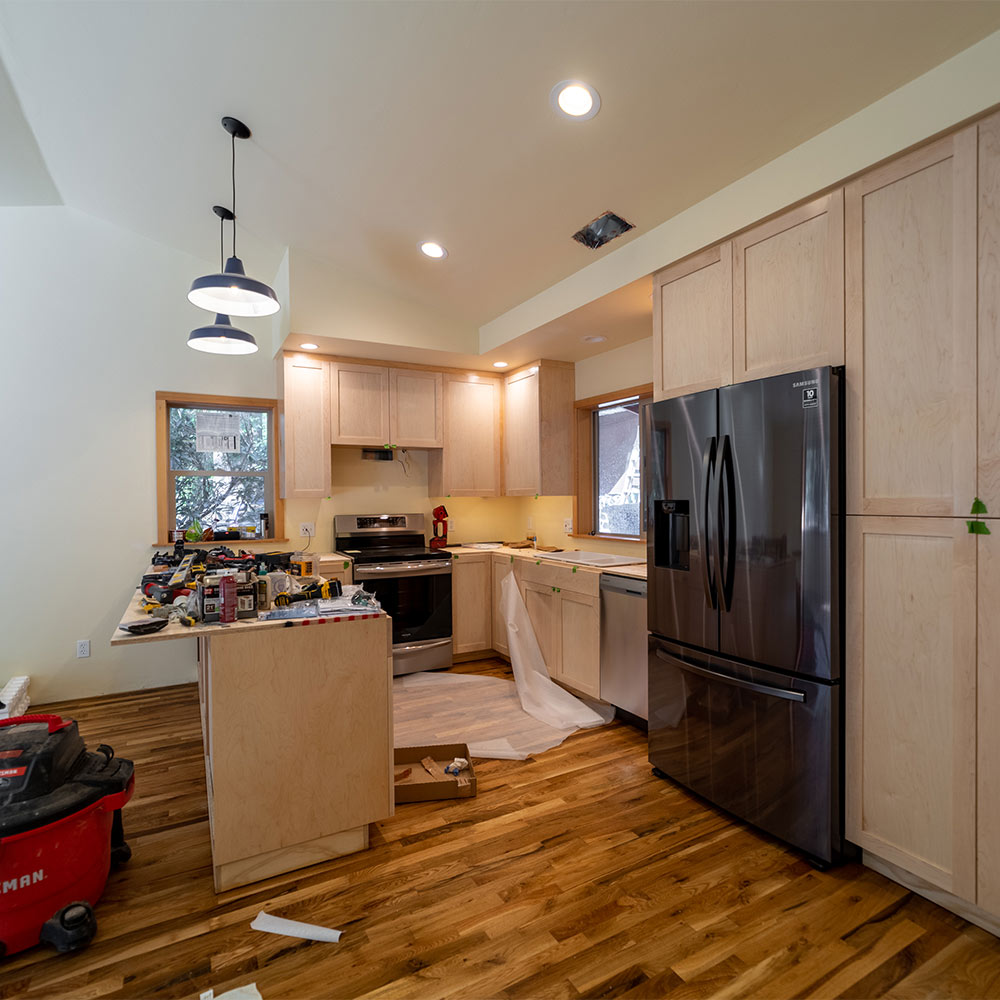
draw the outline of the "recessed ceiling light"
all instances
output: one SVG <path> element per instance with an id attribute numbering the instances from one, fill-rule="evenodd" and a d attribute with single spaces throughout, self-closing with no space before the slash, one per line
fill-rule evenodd
<path id="1" fill-rule="evenodd" d="M 550 102 L 554 110 L 565 116 L 577 121 L 588 120 L 597 115 L 601 105 L 600 96 L 593 87 L 579 80 L 566 80 L 557 84 L 550 93 Z"/>
<path id="2" fill-rule="evenodd" d="M 504 361 L 497 361 L 493 363 L 493 367 L 498 368 L 504 368 L 508 367 L 508 363 Z"/>
<path id="3" fill-rule="evenodd" d="M 318 350 L 318 345 L 311 343 L 304 343 L 300 345 L 300 349 L 309 350 Z"/>
<path id="4" fill-rule="evenodd" d="M 448 255 L 448 251 L 438 243 L 433 241 L 423 241 L 418 246 L 422 253 L 427 256 L 434 259 L 440 259 L 444 258 Z"/>
<path id="5" fill-rule="evenodd" d="M 591 343 L 602 343 L 607 340 L 607 336 L 595 335 L 590 335 L 582 338 L 584 342 Z"/>

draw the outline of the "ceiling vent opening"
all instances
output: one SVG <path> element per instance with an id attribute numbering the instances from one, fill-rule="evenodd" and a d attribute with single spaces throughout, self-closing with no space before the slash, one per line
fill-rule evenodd
<path id="1" fill-rule="evenodd" d="M 573 239 L 592 249 L 599 248 L 624 233 L 634 228 L 634 226 L 612 212 L 608 211 L 592 221 L 573 235 Z"/>

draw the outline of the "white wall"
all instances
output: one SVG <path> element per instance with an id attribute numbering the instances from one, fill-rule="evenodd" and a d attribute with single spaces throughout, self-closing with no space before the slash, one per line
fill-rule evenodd
<path id="1" fill-rule="evenodd" d="M 575 399 L 580 400 L 653 382 L 653 341 L 651 337 L 617 348 L 578 362 L 575 367 Z"/>
<path id="2" fill-rule="evenodd" d="M 218 266 L 177 252 L 68 208 L 0 208 L 0 425 L 3 429 L 4 484 L 0 536 L 4 570 L 0 577 L 0 680 L 17 673 L 29 673 L 34 703 L 183 682 L 196 677 L 193 639 L 113 649 L 107 644 L 149 558 L 156 535 L 154 393 L 163 390 L 273 397 L 276 386 L 268 320 L 241 321 L 263 347 L 255 356 L 229 358 L 207 355 L 186 348 L 187 332 L 210 316 L 186 302 L 191 279 Z M 75 658 L 75 640 L 91 639 L 91 658 Z"/>

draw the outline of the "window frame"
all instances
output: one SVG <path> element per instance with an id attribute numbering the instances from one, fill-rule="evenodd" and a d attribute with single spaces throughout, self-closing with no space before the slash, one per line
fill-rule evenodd
<path id="1" fill-rule="evenodd" d="M 158 391 L 155 395 L 156 409 L 157 530 L 157 546 L 169 545 L 171 503 L 170 491 L 173 477 L 170 465 L 169 408 L 180 407 L 211 410 L 254 410 L 268 413 L 269 432 L 270 483 L 264 485 L 273 497 L 273 511 L 271 515 L 271 535 L 265 540 L 273 542 L 285 540 L 277 537 L 279 530 L 284 531 L 284 502 L 281 496 L 279 478 L 281 447 L 279 431 L 280 400 L 274 399 Z"/>
<path id="2" fill-rule="evenodd" d="M 574 404 L 575 428 L 573 529 L 570 537 L 588 537 L 645 544 L 646 533 L 642 530 L 638 536 L 604 533 L 598 531 L 597 510 L 595 424 L 594 413 L 606 404 L 637 397 L 640 405 L 653 400 L 653 383 L 646 383 L 591 397 L 576 400 Z"/>

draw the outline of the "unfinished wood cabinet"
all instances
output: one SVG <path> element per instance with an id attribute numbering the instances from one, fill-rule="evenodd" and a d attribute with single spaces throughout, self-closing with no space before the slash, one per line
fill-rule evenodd
<path id="1" fill-rule="evenodd" d="M 980 122 L 979 129 L 978 257 L 978 473 L 977 495 L 985 502 L 991 514 L 1000 514 L 1000 113 Z"/>
<path id="2" fill-rule="evenodd" d="M 326 554 L 318 558 L 317 574 L 327 580 L 335 580 L 340 582 L 342 586 L 353 582 L 352 562 L 336 554 Z"/>
<path id="3" fill-rule="evenodd" d="M 556 680 L 559 672 L 558 639 L 558 605 L 555 588 L 551 586 L 530 581 L 521 581 L 522 595 L 528 616 L 543 659 L 550 676 Z"/>
<path id="4" fill-rule="evenodd" d="M 658 400 L 730 384 L 733 378 L 733 312 L 732 243 L 728 241 L 662 269 L 653 275 L 653 309 L 654 399 Z"/>
<path id="5" fill-rule="evenodd" d="M 977 906 L 1000 918 L 1000 727 L 997 723 L 997 709 L 1000 704 L 1000 559 L 1000 520 L 989 521 L 991 535 L 975 535 L 978 552 L 978 647 L 977 680 L 978 719 L 977 820 Z"/>
<path id="6" fill-rule="evenodd" d="M 976 491 L 977 437 L 976 394 L 977 372 L 977 127 L 972 126 L 876 169 L 849 184 L 845 196 L 847 415 L 847 511 L 856 514 L 960 516 L 968 512 Z"/>
<path id="7" fill-rule="evenodd" d="M 509 496 L 572 495 L 575 374 L 573 365 L 560 362 L 540 361 L 508 376 L 505 381 L 503 453 L 504 457 L 504 494 Z"/>
<path id="8" fill-rule="evenodd" d="M 331 442 L 335 445 L 382 447 L 390 443 L 389 404 L 389 369 L 383 367 L 334 361 L 329 363 L 330 381 Z"/>
<path id="9" fill-rule="evenodd" d="M 444 434 L 442 450 L 428 452 L 428 492 L 433 497 L 464 496 L 499 496 L 501 492 L 501 452 L 500 441 L 502 384 L 500 379 L 484 375 L 447 373 L 443 376 L 444 410 Z"/>
<path id="10" fill-rule="evenodd" d="M 560 589 L 557 591 L 558 605 L 558 672 L 554 678 L 582 693 L 598 698 L 600 693 L 600 597 L 586 595 Z"/>
<path id="11" fill-rule="evenodd" d="M 502 586 L 504 578 L 510 573 L 515 572 L 516 560 L 508 554 L 493 553 L 491 561 L 492 575 L 492 648 L 505 656 L 509 657 L 506 622 L 500 608 L 502 596 Z"/>
<path id="12" fill-rule="evenodd" d="M 389 444 L 401 447 L 424 448 L 440 448 L 443 444 L 443 377 L 441 372 L 416 369 L 389 368 Z"/>
<path id="13" fill-rule="evenodd" d="M 492 609 L 492 579 L 493 575 L 492 554 L 487 552 L 473 554 L 463 553 L 453 555 L 452 577 L 453 653 L 458 654 L 483 651 L 491 648 L 493 639 Z"/>
<path id="14" fill-rule="evenodd" d="M 283 398 L 281 421 L 282 431 L 280 488 L 282 497 L 308 499 L 328 497 L 331 487 L 331 461 L 329 427 L 329 388 L 327 363 L 321 360 L 297 355 L 286 355 L 279 360 L 280 392 Z M 280 525 L 274 525 L 274 534 L 279 533 Z"/>
<path id="15" fill-rule="evenodd" d="M 846 704 L 846 831 L 848 839 L 875 855 L 966 901 L 976 902 L 976 539 L 958 518 L 848 517 Z"/>
<path id="16" fill-rule="evenodd" d="M 744 232 L 733 239 L 733 381 L 740 382 L 814 367 L 844 364 L 844 238 L 843 189 L 839 189 Z"/>

